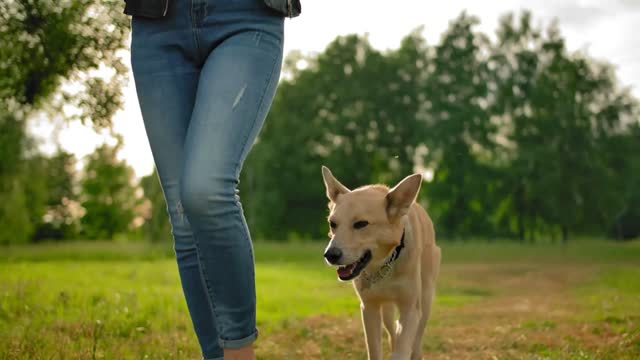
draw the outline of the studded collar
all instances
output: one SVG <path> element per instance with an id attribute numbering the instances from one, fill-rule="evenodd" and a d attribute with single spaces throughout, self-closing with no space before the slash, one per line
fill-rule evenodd
<path id="1" fill-rule="evenodd" d="M 366 290 L 376 283 L 387 277 L 393 268 L 393 267 L 401 252 L 405 245 L 404 239 L 405 239 L 406 228 L 405 228 L 401 237 L 400 244 L 396 247 L 391 255 L 386 259 L 381 267 L 375 272 L 370 274 L 365 271 L 363 271 L 361 276 L 362 280 L 361 286 L 362 290 Z"/>

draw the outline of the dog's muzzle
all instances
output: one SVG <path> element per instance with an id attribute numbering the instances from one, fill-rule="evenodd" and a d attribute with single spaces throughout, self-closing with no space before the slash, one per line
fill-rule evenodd
<path id="1" fill-rule="evenodd" d="M 366 250 L 362 256 L 355 262 L 348 265 L 338 267 L 337 272 L 338 276 L 340 280 L 345 281 L 351 280 L 357 277 L 360 273 L 366 266 L 372 258 L 372 254 L 370 250 Z"/>
<path id="2" fill-rule="evenodd" d="M 324 256 L 328 263 L 333 265 L 337 265 L 339 261 L 343 254 L 341 249 L 334 247 L 330 247 L 324 254 Z"/>

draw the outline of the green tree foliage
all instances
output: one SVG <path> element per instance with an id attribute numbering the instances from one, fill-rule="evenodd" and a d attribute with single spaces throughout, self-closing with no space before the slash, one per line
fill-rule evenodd
<path id="1" fill-rule="evenodd" d="M 61 150 L 49 157 L 44 159 L 42 169 L 45 175 L 46 183 L 46 210 L 43 216 L 39 220 L 33 239 L 35 241 L 46 240 L 60 240 L 71 239 L 77 236 L 79 229 L 79 221 L 80 205 L 77 200 L 78 198 L 76 186 L 77 180 L 75 170 L 76 158 L 71 154 Z"/>
<path id="2" fill-rule="evenodd" d="M 303 237 L 319 237 L 327 230 L 322 218 L 326 215 L 325 200 L 319 169 L 325 163 L 349 187 L 380 181 L 391 184 L 415 169 L 434 175 L 423 187 L 421 201 L 428 206 L 442 236 L 456 238 L 501 236 L 533 240 L 541 236 L 568 239 L 569 235 L 614 233 L 628 238 L 638 215 L 638 105 L 627 89 L 620 87 L 611 66 L 593 60 L 583 53 L 569 53 L 555 23 L 544 30 L 533 27 L 531 13 L 525 12 L 519 16 L 507 15 L 500 21 L 495 42 L 473 29 L 479 20 L 464 13 L 452 21 L 438 44 L 429 47 L 417 31 L 408 35 L 397 50 L 382 52 L 372 48 L 364 36 L 339 37 L 320 54 L 312 56 L 293 54 L 285 61 L 285 74 L 264 129 L 245 167 L 242 184 L 243 200 L 251 228 L 260 236 L 275 239 L 290 237 L 292 231 Z"/>
<path id="3" fill-rule="evenodd" d="M 610 227 L 610 235 L 618 240 L 631 239 L 640 235 L 640 156 L 636 156 L 640 153 L 640 124 L 630 124 L 627 132 L 619 133 L 607 139 L 605 159 L 611 166 L 604 175 L 612 185 L 605 193 L 607 202 L 605 207 L 600 205 L 599 210 L 603 224 Z M 636 114 L 635 119 L 640 118 L 640 114 Z"/>
<path id="4" fill-rule="evenodd" d="M 326 232 L 326 226 L 317 220 L 324 216 L 326 199 L 323 191 L 318 191 L 323 184 L 319 175 L 319 164 L 329 164 L 347 186 L 353 187 L 370 182 L 397 180 L 397 174 L 411 172 L 417 139 L 412 125 L 419 102 L 417 89 L 419 80 L 424 79 L 427 57 L 424 40 L 415 33 L 405 38 L 399 50 L 386 55 L 372 48 L 366 38 L 357 36 L 338 38 L 322 54 L 312 58 L 290 58 L 285 66 L 285 73 L 291 74 L 293 79 L 281 83 L 265 128 L 247 162 L 243 182 L 244 201 L 249 223 L 260 235 L 275 239 L 290 237 L 292 231 L 304 237 L 317 237 Z M 296 66 L 305 61 L 308 68 L 299 71 Z M 404 63 L 412 66 L 398 66 Z"/>
<path id="5" fill-rule="evenodd" d="M 565 241 L 570 231 L 587 233 L 604 229 L 612 224 L 614 215 L 625 201 L 613 187 L 622 186 L 630 180 L 632 173 L 624 170 L 626 162 L 638 157 L 615 148 L 612 139 L 630 138 L 629 124 L 638 122 L 637 105 L 626 89 L 620 89 L 615 82 L 615 74 L 609 66 L 589 59 L 581 54 L 569 54 L 555 24 L 544 33 L 532 27 L 530 13 L 524 13 L 517 22 L 512 15 L 504 17 L 498 30 L 498 44 L 494 47 L 492 61 L 496 97 L 493 103 L 493 116 L 500 121 L 498 144 L 502 190 L 511 196 L 506 198 L 510 203 L 501 215 L 514 213 L 518 237 L 532 239 L 538 234 L 559 233 Z"/>
<path id="6" fill-rule="evenodd" d="M 122 14 L 122 3 L 118 0 L 66 0 L 62 1 L 44 0 L 7 0 L 0 3 L 0 80 L 0 98 L 13 105 L 26 106 L 37 109 L 46 106 L 75 106 L 82 110 L 79 116 L 83 119 L 90 119 L 98 124 L 109 124 L 111 115 L 121 106 L 120 89 L 127 69 L 117 55 L 117 50 L 125 48 L 128 32 L 127 18 Z M 113 69 L 112 76 L 106 79 L 96 72 L 102 65 Z M 60 89 L 63 83 L 72 83 L 76 85 L 76 89 Z"/>
<path id="7" fill-rule="evenodd" d="M 0 167 L 0 194 L 2 194 L 2 203 L 0 207 L 0 224 L 6 229 L 0 237 L 0 243 L 17 243 L 31 241 L 72 238 L 77 232 L 77 220 L 79 207 L 76 199 L 74 186 L 75 182 L 75 157 L 61 150 L 50 156 L 46 156 L 36 151 L 32 139 L 23 135 L 21 122 L 11 119 L 0 124 L 0 157 L 2 161 Z M 32 149 L 28 153 L 23 149 Z"/>
<path id="8" fill-rule="evenodd" d="M 469 236 L 490 232 L 489 215 L 494 210 L 491 195 L 491 184 L 478 180 L 492 175 L 486 164 L 494 148 L 489 136 L 494 130 L 487 113 L 487 68 L 485 51 L 487 41 L 483 35 L 472 31 L 478 20 L 463 13 L 451 23 L 439 44 L 435 46 L 434 65 L 421 89 L 426 96 L 420 116 L 423 120 L 419 129 L 429 150 L 427 160 L 434 168 L 433 182 L 425 187 L 423 194 L 430 202 L 434 213 L 439 215 L 440 232 L 449 237 Z"/>
<path id="9" fill-rule="evenodd" d="M 23 160 L 24 172 L 21 182 L 26 198 L 27 209 L 30 223 L 34 229 L 41 223 L 47 210 L 48 194 L 47 159 L 38 153 L 28 157 Z"/>
<path id="10" fill-rule="evenodd" d="M 21 151 L 24 139 L 22 123 L 16 121 L 13 115 L 7 113 L 0 102 L 0 223 L 0 227 L 6 231 L 0 231 L 0 243 L 4 244 L 27 241 L 33 230 L 30 224 L 25 192 L 21 183 L 21 177 L 17 175 L 22 168 L 22 155 Z"/>
<path id="11" fill-rule="evenodd" d="M 129 231 L 136 214 L 136 209 L 140 201 L 133 183 L 133 171 L 124 160 L 117 160 L 117 153 L 120 148 L 119 144 L 113 147 L 105 144 L 97 148 L 95 152 L 88 155 L 82 178 L 80 182 L 81 194 L 81 204 L 85 211 L 81 219 L 82 236 L 87 239 L 110 240 L 116 235 Z"/>
<path id="12" fill-rule="evenodd" d="M 3 164 L 0 169 L 0 218 L 7 241 L 26 242 L 36 229 L 43 210 L 49 206 L 45 188 L 37 185 L 38 179 L 47 175 L 30 173 L 43 170 L 34 163 L 45 161 L 35 154 L 36 148 L 26 133 L 26 124 L 37 112 L 46 116 L 90 121 L 97 126 L 108 126 L 112 115 L 121 105 L 121 87 L 126 75 L 126 68 L 118 55 L 117 51 L 126 47 L 128 32 L 127 18 L 122 14 L 122 2 L 118 0 L 6 0 L 0 2 L 0 153 Z"/>

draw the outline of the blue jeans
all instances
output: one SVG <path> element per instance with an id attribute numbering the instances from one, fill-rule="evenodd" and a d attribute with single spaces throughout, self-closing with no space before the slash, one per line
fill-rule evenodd
<path id="1" fill-rule="evenodd" d="M 284 18 L 266 7 L 262 0 L 172 0 L 167 17 L 158 20 L 136 17 L 132 19 L 131 61 L 138 98 L 147 134 L 163 190 L 172 227 L 176 257 L 183 290 L 196 334 L 206 359 L 222 359 L 224 348 L 240 348 L 250 344 L 257 338 L 254 259 L 250 236 L 239 200 L 237 189 L 241 167 L 264 121 L 275 93 L 282 63 Z"/>

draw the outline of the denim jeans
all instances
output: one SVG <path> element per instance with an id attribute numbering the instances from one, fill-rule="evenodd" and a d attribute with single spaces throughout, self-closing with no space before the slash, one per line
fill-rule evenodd
<path id="1" fill-rule="evenodd" d="M 239 348 L 251 344 L 257 336 L 254 262 L 252 244 L 238 195 L 237 186 L 242 165 L 265 119 L 276 90 L 282 63 L 284 17 L 264 6 L 263 0 L 172 0 L 167 17 L 160 19 L 133 17 L 132 24 L 131 60 L 138 98 L 148 138 L 164 194 L 170 219 L 178 268 L 185 297 L 196 334 L 205 359 L 222 359 L 224 348 Z"/>

